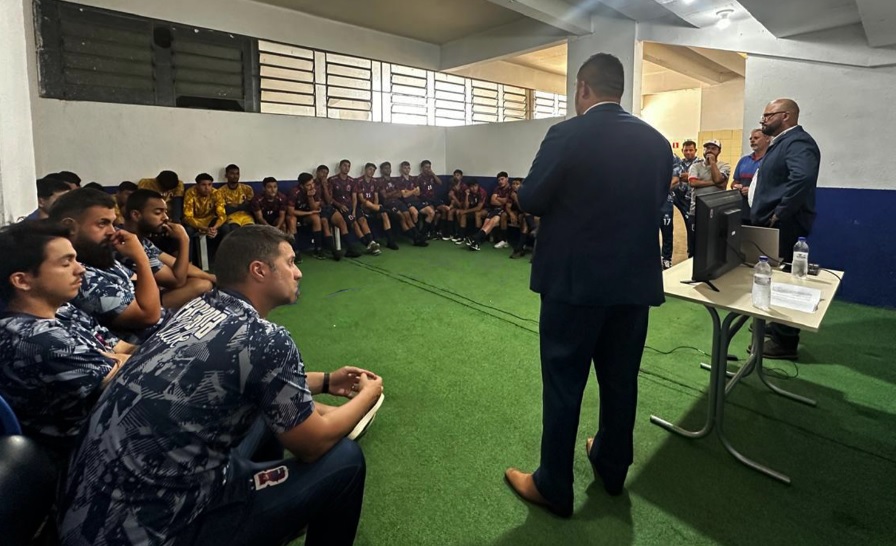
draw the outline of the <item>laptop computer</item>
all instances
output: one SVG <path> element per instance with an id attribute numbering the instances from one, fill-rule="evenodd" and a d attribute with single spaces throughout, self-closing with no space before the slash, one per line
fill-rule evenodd
<path id="1" fill-rule="evenodd" d="M 747 264 L 754 265 L 758 262 L 760 256 L 768 256 L 770 265 L 774 267 L 779 266 L 781 262 L 779 244 L 779 229 L 749 226 L 742 226 L 741 231 L 741 251 Z"/>

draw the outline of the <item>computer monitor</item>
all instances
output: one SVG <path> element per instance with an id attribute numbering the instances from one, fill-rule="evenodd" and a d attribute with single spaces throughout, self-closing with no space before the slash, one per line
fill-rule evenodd
<path id="1" fill-rule="evenodd" d="M 693 281 L 706 282 L 715 279 L 741 264 L 743 260 L 740 255 L 741 237 L 741 214 L 742 200 L 740 192 L 736 190 L 731 190 L 696 196 L 695 213 L 695 231 L 694 256 L 692 277 Z"/>

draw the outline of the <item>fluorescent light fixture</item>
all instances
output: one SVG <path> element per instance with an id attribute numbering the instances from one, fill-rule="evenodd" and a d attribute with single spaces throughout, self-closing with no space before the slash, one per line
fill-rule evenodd
<path id="1" fill-rule="evenodd" d="M 721 30 L 725 30 L 731 26 L 731 21 L 729 17 L 734 13 L 734 9 L 725 9 L 717 12 L 716 14 L 719 18 L 718 22 L 716 23 L 716 27 Z"/>

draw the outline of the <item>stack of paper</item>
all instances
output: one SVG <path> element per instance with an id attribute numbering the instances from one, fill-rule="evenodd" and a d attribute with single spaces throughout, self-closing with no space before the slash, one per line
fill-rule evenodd
<path id="1" fill-rule="evenodd" d="M 816 311 L 821 298 L 821 290 L 800 285 L 773 282 L 771 288 L 771 307 L 782 307 L 808 313 L 812 313 Z"/>

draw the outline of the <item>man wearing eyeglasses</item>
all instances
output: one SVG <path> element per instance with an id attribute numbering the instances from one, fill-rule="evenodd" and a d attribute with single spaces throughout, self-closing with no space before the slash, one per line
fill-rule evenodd
<path id="1" fill-rule="evenodd" d="M 816 215 L 815 197 L 820 161 L 820 151 L 815 141 L 799 124 L 799 108 L 796 102 L 790 99 L 775 99 L 766 106 L 760 122 L 761 131 L 773 139 L 754 178 L 749 190 L 752 225 L 779 229 L 779 249 L 785 263 L 791 263 L 793 256 L 793 248 L 798 238 L 808 236 Z M 767 330 L 770 337 L 764 344 L 763 357 L 770 359 L 796 359 L 798 355 L 799 329 L 772 323 Z"/>

